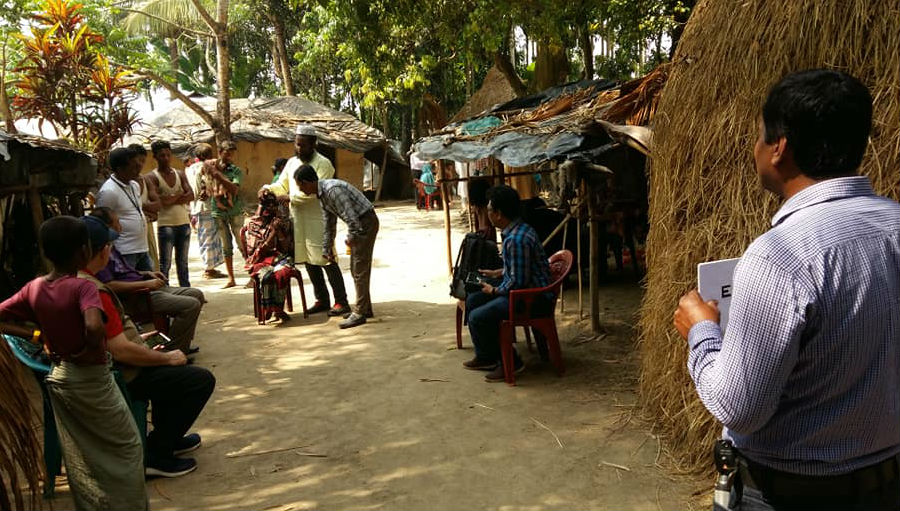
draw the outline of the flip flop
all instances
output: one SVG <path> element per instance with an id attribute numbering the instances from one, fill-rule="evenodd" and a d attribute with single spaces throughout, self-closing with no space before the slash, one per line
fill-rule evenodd
<path id="1" fill-rule="evenodd" d="M 213 270 L 204 272 L 204 278 L 209 279 L 227 278 L 227 274 L 221 272 L 221 271 L 217 270 Z"/>
<path id="2" fill-rule="evenodd" d="M 222 288 L 222 289 L 226 289 L 234 287 L 236 287 L 236 283 L 234 282 L 227 282 Z"/>

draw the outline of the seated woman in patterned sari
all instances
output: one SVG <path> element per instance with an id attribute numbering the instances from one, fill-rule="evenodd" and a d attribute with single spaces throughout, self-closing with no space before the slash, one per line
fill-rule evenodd
<path id="1" fill-rule="evenodd" d="M 293 233 L 287 201 L 282 202 L 269 192 L 261 198 L 257 212 L 249 221 L 242 234 L 245 251 L 248 255 L 245 267 L 253 279 L 259 282 L 261 315 L 267 320 L 273 317 L 285 322 L 291 318 L 284 310 L 286 290 L 290 283 L 290 277 L 295 270 L 293 266 Z"/>

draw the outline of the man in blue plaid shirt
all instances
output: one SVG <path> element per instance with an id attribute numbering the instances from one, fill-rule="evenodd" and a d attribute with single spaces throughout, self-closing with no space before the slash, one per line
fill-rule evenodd
<path id="1" fill-rule="evenodd" d="M 675 327 L 689 343 L 688 368 L 704 406 L 725 426 L 723 436 L 738 450 L 736 479 L 728 508 L 744 510 L 823 509 L 900 510 L 900 204 L 875 194 L 867 177 L 857 176 L 872 126 L 872 97 L 862 82 L 838 71 L 813 70 L 789 74 L 771 90 L 762 112 L 753 156 L 763 187 L 786 201 L 772 219 L 772 228 L 750 244 L 735 269 L 728 327 L 723 336 L 715 303 L 704 303 L 695 290 L 682 297 L 674 316 Z"/>
<path id="2" fill-rule="evenodd" d="M 509 291 L 515 289 L 526 289 L 546 287 L 550 282 L 550 268 L 540 240 L 535 230 L 520 219 L 520 199 L 516 190 L 501 184 L 488 190 L 487 214 L 492 224 L 501 230 L 503 268 L 496 270 L 478 270 L 486 278 L 482 285 L 482 291 L 468 294 L 466 302 L 466 312 L 470 333 L 475 349 L 475 357 L 463 364 L 466 369 L 489 371 L 484 378 L 489 382 L 502 382 L 504 378 L 499 341 L 500 322 L 509 317 Z M 537 313 L 548 313 L 550 300 L 543 301 L 539 300 L 534 303 L 532 310 Z M 524 369 L 524 363 L 514 351 L 516 373 Z"/>

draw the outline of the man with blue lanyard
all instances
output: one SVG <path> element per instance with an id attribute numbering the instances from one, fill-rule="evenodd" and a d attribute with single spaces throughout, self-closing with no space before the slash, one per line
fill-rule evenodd
<path id="1" fill-rule="evenodd" d="M 153 269 L 149 254 L 149 247 L 147 239 L 147 223 L 142 209 L 140 185 L 136 182 L 141 170 L 136 161 L 138 155 L 128 148 L 116 148 L 111 151 L 108 157 L 108 161 L 112 174 L 101 187 L 96 198 L 96 205 L 111 208 L 118 216 L 123 229 L 115 242 L 115 246 L 129 264 L 140 271 L 152 271 Z"/>

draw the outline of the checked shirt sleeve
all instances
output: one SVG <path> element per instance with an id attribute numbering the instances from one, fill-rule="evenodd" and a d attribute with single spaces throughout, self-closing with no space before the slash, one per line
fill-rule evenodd
<path id="1" fill-rule="evenodd" d="M 525 240 L 518 232 L 510 236 L 507 243 L 503 246 L 504 269 L 502 282 L 496 289 L 497 294 L 506 294 L 513 289 L 523 289 L 528 287 L 529 278 L 530 258 L 531 252 L 524 246 Z"/>
<path id="2" fill-rule="evenodd" d="M 704 405 L 724 426 L 740 434 L 749 434 L 762 428 L 775 413 L 789 376 L 797 362 L 802 334 L 806 323 L 806 309 L 810 302 L 808 292 L 793 276 L 767 259 L 746 253 L 735 270 L 729 323 L 724 339 L 719 325 L 710 321 L 704 321 L 694 325 L 689 334 L 688 369 Z"/>
<path id="3" fill-rule="evenodd" d="M 321 206 L 322 211 L 324 226 L 323 251 L 323 255 L 327 256 L 331 256 L 336 234 L 336 228 L 337 216 L 327 208 L 323 200 Z"/>

